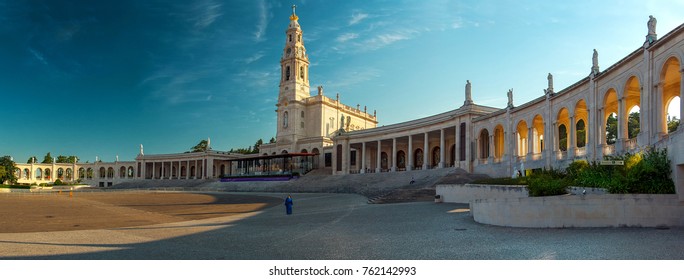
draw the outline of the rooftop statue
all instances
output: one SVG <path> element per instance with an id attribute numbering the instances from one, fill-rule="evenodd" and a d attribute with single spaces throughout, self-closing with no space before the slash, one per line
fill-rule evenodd
<path id="1" fill-rule="evenodd" d="M 469 80 L 468 79 L 465 88 L 465 99 L 466 99 L 464 103 L 466 105 L 471 104 L 473 103 L 472 99 L 471 88 L 471 84 Z"/>

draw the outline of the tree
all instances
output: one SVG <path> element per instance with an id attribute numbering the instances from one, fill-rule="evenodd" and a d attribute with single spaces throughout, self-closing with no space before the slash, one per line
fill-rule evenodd
<path id="1" fill-rule="evenodd" d="M 76 163 L 77 161 L 77 157 L 75 156 L 67 156 L 59 155 L 56 160 L 56 163 Z"/>
<path id="2" fill-rule="evenodd" d="M 191 152 L 206 152 L 208 149 L 208 141 L 206 140 L 201 140 L 197 145 L 191 148 Z"/>
<path id="3" fill-rule="evenodd" d="M 16 183 L 17 179 L 16 174 L 15 172 L 17 168 L 15 164 L 15 163 L 10 156 L 4 156 L 0 158 L 0 183 L 8 182 L 12 184 Z"/>
<path id="4" fill-rule="evenodd" d="M 274 139 L 273 137 L 269 140 L 269 144 L 270 142 L 271 144 L 276 143 L 275 137 Z"/>
<path id="5" fill-rule="evenodd" d="M 608 117 L 606 124 L 606 144 L 607 144 L 611 145 L 616 143 L 617 139 L 617 119 L 615 115 L 616 114 L 610 114 Z"/>
<path id="6" fill-rule="evenodd" d="M 671 117 L 671 119 L 668 115 L 668 120 L 667 125 L 668 129 L 668 133 L 670 133 L 677 130 L 680 120 L 675 116 Z"/>
<path id="7" fill-rule="evenodd" d="M 635 137 L 639 134 L 640 130 L 640 113 L 638 112 L 633 112 L 629 114 L 628 123 L 628 138 L 631 139 Z"/>
<path id="8" fill-rule="evenodd" d="M 38 162 L 37 157 L 35 156 L 30 157 L 27 161 L 27 164 L 32 164 L 30 163 Z"/>
<path id="9" fill-rule="evenodd" d="M 43 163 L 53 163 L 54 158 L 52 157 L 50 152 L 48 152 L 45 156 L 42 162 Z"/>
<path id="10" fill-rule="evenodd" d="M 263 140 L 261 139 L 259 139 L 254 145 L 254 150 L 253 148 L 252 153 L 259 153 L 259 147 L 263 144 Z"/>

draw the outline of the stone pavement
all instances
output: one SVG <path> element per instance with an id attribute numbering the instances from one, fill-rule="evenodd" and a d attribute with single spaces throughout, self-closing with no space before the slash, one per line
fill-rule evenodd
<path id="1" fill-rule="evenodd" d="M 553 229 L 526 229 L 489 226 L 475 223 L 469 213 L 467 204 L 436 204 L 432 202 L 420 202 L 385 204 L 368 204 L 366 197 L 352 194 L 299 193 L 294 195 L 294 215 L 287 216 L 283 205 L 222 217 L 134 227 L 41 233 L 0 233 L 0 256 L 5 259 L 227 259 L 305 260 L 309 259 L 332 260 L 361 259 L 447 259 L 452 260 L 511 259 L 534 260 L 543 259 L 600 260 L 607 259 L 664 260 L 671 259 L 684 260 L 684 228 L 661 229 L 643 228 Z M 280 193 L 249 193 L 282 199 L 284 195 Z"/>

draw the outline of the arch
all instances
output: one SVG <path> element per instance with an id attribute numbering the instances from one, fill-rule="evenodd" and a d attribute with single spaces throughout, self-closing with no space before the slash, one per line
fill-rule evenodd
<path id="1" fill-rule="evenodd" d="M 94 175 L 94 170 L 92 168 L 88 168 L 86 172 L 86 175 L 87 179 L 93 179 Z"/>
<path id="2" fill-rule="evenodd" d="M 299 152 L 302 153 L 308 153 L 307 149 L 303 149 Z"/>
<path id="3" fill-rule="evenodd" d="M 537 154 L 541 153 L 544 149 L 544 126 L 545 126 L 543 118 L 541 115 L 537 114 L 533 119 L 532 125 L 533 129 L 533 133 L 532 137 L 533 143 L 533 154 Z"/>
<path id="4" fill-rule="evenodd" d="M 220 167 L 220 174 L 221 176 L 225 176 L 226 173 L 225 164 L 221 164 Z"/>
<path id="5" fill-rule="evenodd" d="M 99 178 L 105 178 L 106 174 L 106 169 L 103 167 L 102 166 L 99 170 Z"/>
<path id="6" fill-rule="evenodd" d="M 630 139 L 637 137 L 641 130 L 640 116 L 641 110 L 641 86 L 639 80 L 639 78 L 635 76 L 631 76 L 627 81 L 624 88 L 626 104 L 625 116 L 623 116 L 627 121 L 627 138 Z"/>
<path id="7" fill-rule="evenodd" d="M 561 124 L 558 128 L 559 142 L 559 150 L 562 151 L 567 151 L 568 143 L 568 133 L 567 128 L 565 124 Z"/>
<path id="8" fill-rule="evenodd" d="M 114 178 L 114 168 L 110 167 L 107 170 L 107 178 Z"/>
<path id="9" fill-rule="evenodd" d="M 480 131 L 478 144 L 479 152 L 479 158 L 484 159 L 488 158 L 489 156 L 489 133 L 487 129 L 483 129 Z"/>
<path id="10" fill-rule="evenodd" d="M 119 169 L 119 178 L 125 178 L 126 174 L 126 168 L 125 166 L 121 166 Z"/>
<path id="11" fill-rule="evenodd" d="M 673 112 L 671 116 L 668 111 L 668 106 L 675 97 L 681 97 L 681 72 L 680 74 L 681 65 L 680 61 L 675 57 L 670 57 L 664 64 L 662 68 L 660 77 L 659 94 L 662 94 L 662 102 L 656 111 L 660 113 L 658 128 L 660 132 L 665 134 L 668 133 L 668 121 L 675 118 L 680 119 L 679 112 Z"/>
<path id="12" fill-rule="evenodd" d="M 196 168 L 195 166 L 191 166 L 190 169 L 190 177 L 195 178 L 196 176 Z"/>
<path id="13" fill-rule="evenodd" d="M 43 172 L 41 168 L 37 168 L 34 173 L 35 177 L 35 179 L 40 180 L 42 180 L 43 174 Z"/>
<path id="14" fill-rule="evenodd" d="M 62 168 L 58 168 L 57 171 L 57 178 L 61 180 L 65 179 L 64 178 L 64 169 Z"/>
<path id="15" fill-rule="evenodd" d="M 52 173 L 50 169 L 49 168 L 45 168 L 44 173 L 44 178 L 48 180 L 50 180 L 52 176 Z"/>
<path id="16" fill-rule="evenodd" d="M 397 153 L 397 168 L 403 169 L 406 168 L 406 155 L 404 151 L 403 150 L 399 150 Z"/>
<path id="17" fill-rule="evenodd" d="M 78 169 L 78 178 L 80 179 L 84 179 L 85 177 L 85 169 L 82 167 Z"/>
<path id="18" fill-rule="evenodd" d="M 414 167 L 419 168 L 423 166 L 423 159 L 424 161 L 423 155 L 423 151 L 421 148 L 417 148 L 414 152 Z"/>
<path id="19" fill-rule="evenodd" d="M 616 142 L 618 137 L 617 124 L 619 116 L 618 115 L 618 103 L 617 92 L 614 88 L 610 88 L 605 94 L 603 98 L 604 102 L 602 126 L 601 141 L 602 144 L 612 145 Z"/>
<path id="20" fill-rule="evenodd" d="M 26 180 L 30 179 L 30 172 L 28 168 L 25 168 L 24 171 L 24 179 L 28 179 Z"/>
<path id="21" fill-rule="evenodd" d="M 680 118 L 674 113 L 679 107 L 681 103 L 680 102 L 680 97 L 678 96 L 673 96 L 668 102 L 666 106 L 667 118 L 667 128 L 668 134 L 677 130 L 680 123 Z"/>
<path id="22" fill-rule="evenodd" d="M 181 166 L 180 171 L 180 176 L 183 178 L 187 177 L 187 167 L 185 166 Z"/>
<path id="23" fill-rule="evenodd" d="M 456 153 L 456 144 L 452 144 L 450 148 L 450 163 L 454 165 L 451 166 L 456 166 L 456 160 L 457 162 Z"/>
<path id="24" fill-rule="evenodd" d="M 290 66 L 288 66 L 290 65 L 286 66 L 286 79 L 284 80 L 289 81 L 290 79 Z"/>
<path id="25" fill-rule="evenodd" d="M 521 157 L 526 155 L 528 152 L 528 144 L 529 140 L 528 131 L 528 126 L 526 121 L 525 120 L 521 120 L 516 127 L 516 137 L 517 135 L 516 144 L 516 148 L 517 156 Z"/>
<path id="26" fill-rule="evenodd" d="M 565 107 L 563 107 L 558 111 L 556 123 L 557 127 L 557 133 L 554 137 L 557 141 L 557 146 L 554 147 L 555 150 L 566 151 L 568 146 L 568 136 L 567 138 L 568 133 L 567 129 L 569 126 L 569 110 Z"/>
<path id="27" fill-rule="evenodd" d="M 313 148 L 315 149 L 312 149 L 311 153 L 318 155 L 320 154 L 319 149 L 317 148 Z"/>
<path id="28" fill-rule="evenodd" d="M 127 170 L 127 177 L 129 178 L 133 178 L 134 174 L 134 170 L 133 166 L 129 166 Z"/>
<path id="29" fill-rule="evenodd" d="M 588 134 L 586 130 L 588 123 L 588 108 L 586 103 L 584 99 L 580 99 L 576 104 L 575 108 L 574 117 L 574 122 L 573 126 L 575 127 L 575 147 L 580 148 L 586 146 L 588 140 L 587 135 Z M 579 129 L 580 123 L 582 130 Z"/>
<path id="30" fill-rule="evenodd" d="M 437 167 L 439 164 L 441 159 L 440 158 L 440 152 L 441 150 L 439 146 L 437 146 L 432 149 L 432 167 Z"/>
<path id="31" fill-rule="evenodd" d="M 20 168 L 18 168 L 15 170 L 15 174 L 17 179 L 21 179 L 22 177 L 22 172 Z"/>
<path id="32" fill-rule="evenodd" d="M 577 146 L 578 148 L 587 146 L 586 145 L 586 126 L 584 120 L 580 119 L 576 124 L 576 132 Z"/>
<path id="33" fill-rule="evenodd" d="M 71 168 L 67 168 L 66 171 L 66 177 L 65 177 L 67 181 L 71 181 L 73 178 L 73 170 Z"/>
<path id="34" fill-rule="evenodd" d="M 505 138 L 503 126 L 500 124 L 495 127 L 494 132 L 494 157 L 498 159 L 500 159 L 504 156 L 505 152 Z"/>
<path id="35" fill-rule="evenodd" d="M 387 170 L 388 168 L 388 156 L 386 152 L 381 152 L 381 169 L 383 170 Z"/>

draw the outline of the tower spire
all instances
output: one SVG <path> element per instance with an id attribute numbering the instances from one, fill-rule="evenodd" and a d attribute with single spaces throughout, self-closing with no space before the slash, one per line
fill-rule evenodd
<path id="1" fill-rule="evenodd" d="M 296 14 L 296 5 L 292 5 L 292 15 L 290 16 L 290 20 L 298 20 L 298 16 Z"/>

